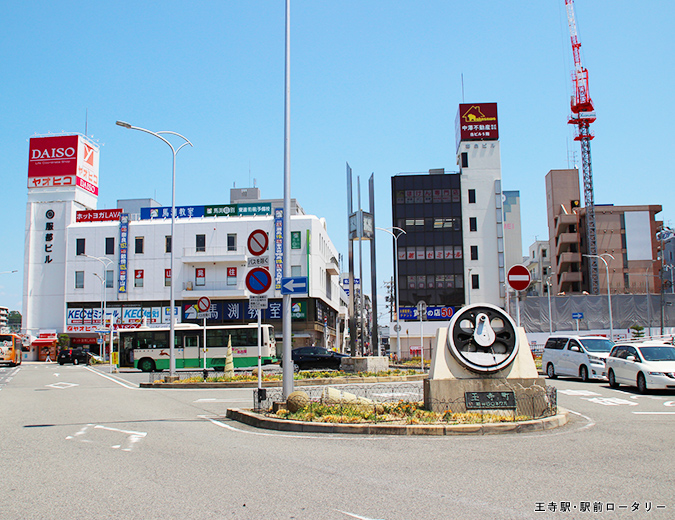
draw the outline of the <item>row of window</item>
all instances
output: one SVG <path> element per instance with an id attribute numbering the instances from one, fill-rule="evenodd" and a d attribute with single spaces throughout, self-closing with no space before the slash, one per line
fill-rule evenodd
<path id="1" fill-rule="evenodd" d="M 407 289 L 460 289 L 464 287 L 464 275 L 459 275 L 437 274 L 435 275 L 429 275 L 407 276 L 405 281 Z M 471 274 L 471 283 L 472 289 L 479 289 L 479 274 Z"/>
<path id="2" fill-rule="evenodd" d="M 403 247 L 398 249 L 398 261 L 409 260 L 432 260 L 463 259 L 463 250 L 462 246 L 453 246 L 447 245 L 445 246 L 429 246 Z M 470 254 L 471 260 L 478 260 L 478 246 L 473 244 L 470 248 Z"/>
<path id="3" fill-rule="evenodd" d="M 395 197 L 396 204 L 418 204 L 441 203 L 460 202 L 460 189 L 418 189 L 414 190 L 396 190 Z M 468 202 L 472 204 L 476 204 L 476 193 L 475 189 L 468 189 Z"/>
<path id="4" fill-rule="evenodd" d="M 206 252 L 206 234 L 197 234 L 195 237 L 195 248 L 197 252 Z M 106 237 L 105 242 L 105 255 L 115 255 L 115 237 Z M 237 251 L 237 234 L 227 234 L 227 251 Z M 86 255 L 86 238 L 76 238 L 76 255 Z M 135 237 L 134 242 L 134 254 L 144 254 L 144 237 Z M 171 235 L 165 236 L 165 253 L 171 253 Z"/>

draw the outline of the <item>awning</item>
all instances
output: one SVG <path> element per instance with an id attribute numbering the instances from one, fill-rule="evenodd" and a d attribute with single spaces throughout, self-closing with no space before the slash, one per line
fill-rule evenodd
<path id="1" fill-rule="evenodd" d="M 53 338 L 55 339 L 39 338 L 38 339 L 34 339 L 31 343 L 32 346 L 47 346 L 47 345 L 51 346 L 57 343 L 59 339 Z"/>

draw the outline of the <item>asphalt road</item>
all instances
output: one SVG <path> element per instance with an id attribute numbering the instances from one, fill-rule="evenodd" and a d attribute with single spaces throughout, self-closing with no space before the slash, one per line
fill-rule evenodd
<path id="1" fill-rule="evenodd" d="M 171 390 L 139 389 L 136 383 L 84 366 L 27 363 L 18 369 L 0 368 L 0 434 L 3 450 L 0 519 L 268 519 L 503 519 L 562 518 L 675 519 L 675 481 L 672 470 L 674 457 L 675 394 L 660 393 L 645 397 L 599 384 L 560 379 L 552 382 L 559 390 L 559 404 L 572 412 L 568 426 L 542 433 L 455 437 L 379 437 L 298 434 L 255 430 L 223 418 L 228 407 L 251 407 L 251 390 Z"/>

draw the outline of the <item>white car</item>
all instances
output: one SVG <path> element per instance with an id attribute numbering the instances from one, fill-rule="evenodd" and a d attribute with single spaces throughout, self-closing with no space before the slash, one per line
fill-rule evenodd
<path id="1" fill-rule="evenodd" d="M 549 378 L 553 379 L 559 376 L 566 376 L 577 377 L 584 381 L 592 379 L 604 379 L 605 361 L 615 343 L 602 336 L 553 335 L 547 340 L 542 356 L 542 367 Z"/>
<path id="2" fill-rule="evenodd" d="M 628 343 L 616 345 L 612 350 L 606 362 L 606 372 L 609 384 L 612 388 L 616 388 L 621 384 L 636 386 L 640 393 L 644 393 L 649 389 L 670 389 L 675 390 L 675 348 L 672 344 L 661 341 L 646 341 L 642 342 Z"/>

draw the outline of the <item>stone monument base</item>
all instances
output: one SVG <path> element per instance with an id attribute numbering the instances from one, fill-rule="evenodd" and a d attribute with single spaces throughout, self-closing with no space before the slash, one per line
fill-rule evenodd
<path id="1" fill-rule="evenodd" d="M 358 373 L 359 372 L 373 372 L 373 373 L 385 371 L 389 370 L 389 359 L 385 356 L 369 356 L 365 357 L 354 357 L 342 358 L 341 363 L 341 369 L 346 372 Z"/>
<path id="2" fill-rule="evenodd" d="M 545 380 L 544 376 L 534 378 L 475 378 L 453 379 L 424 379 L 424 404 L 426 409 L 436 412 L 444 412 L 450 409 L 454 412 L 462 412 L 466 410 L 465 397 L 465 392 L 514 392 L 516 402 L 516 415 L 522 415 L 538 417 L 544 414 L 550 405 L 548 400 Z M 484 411 L 490 411 L 487 407 Z"/>

